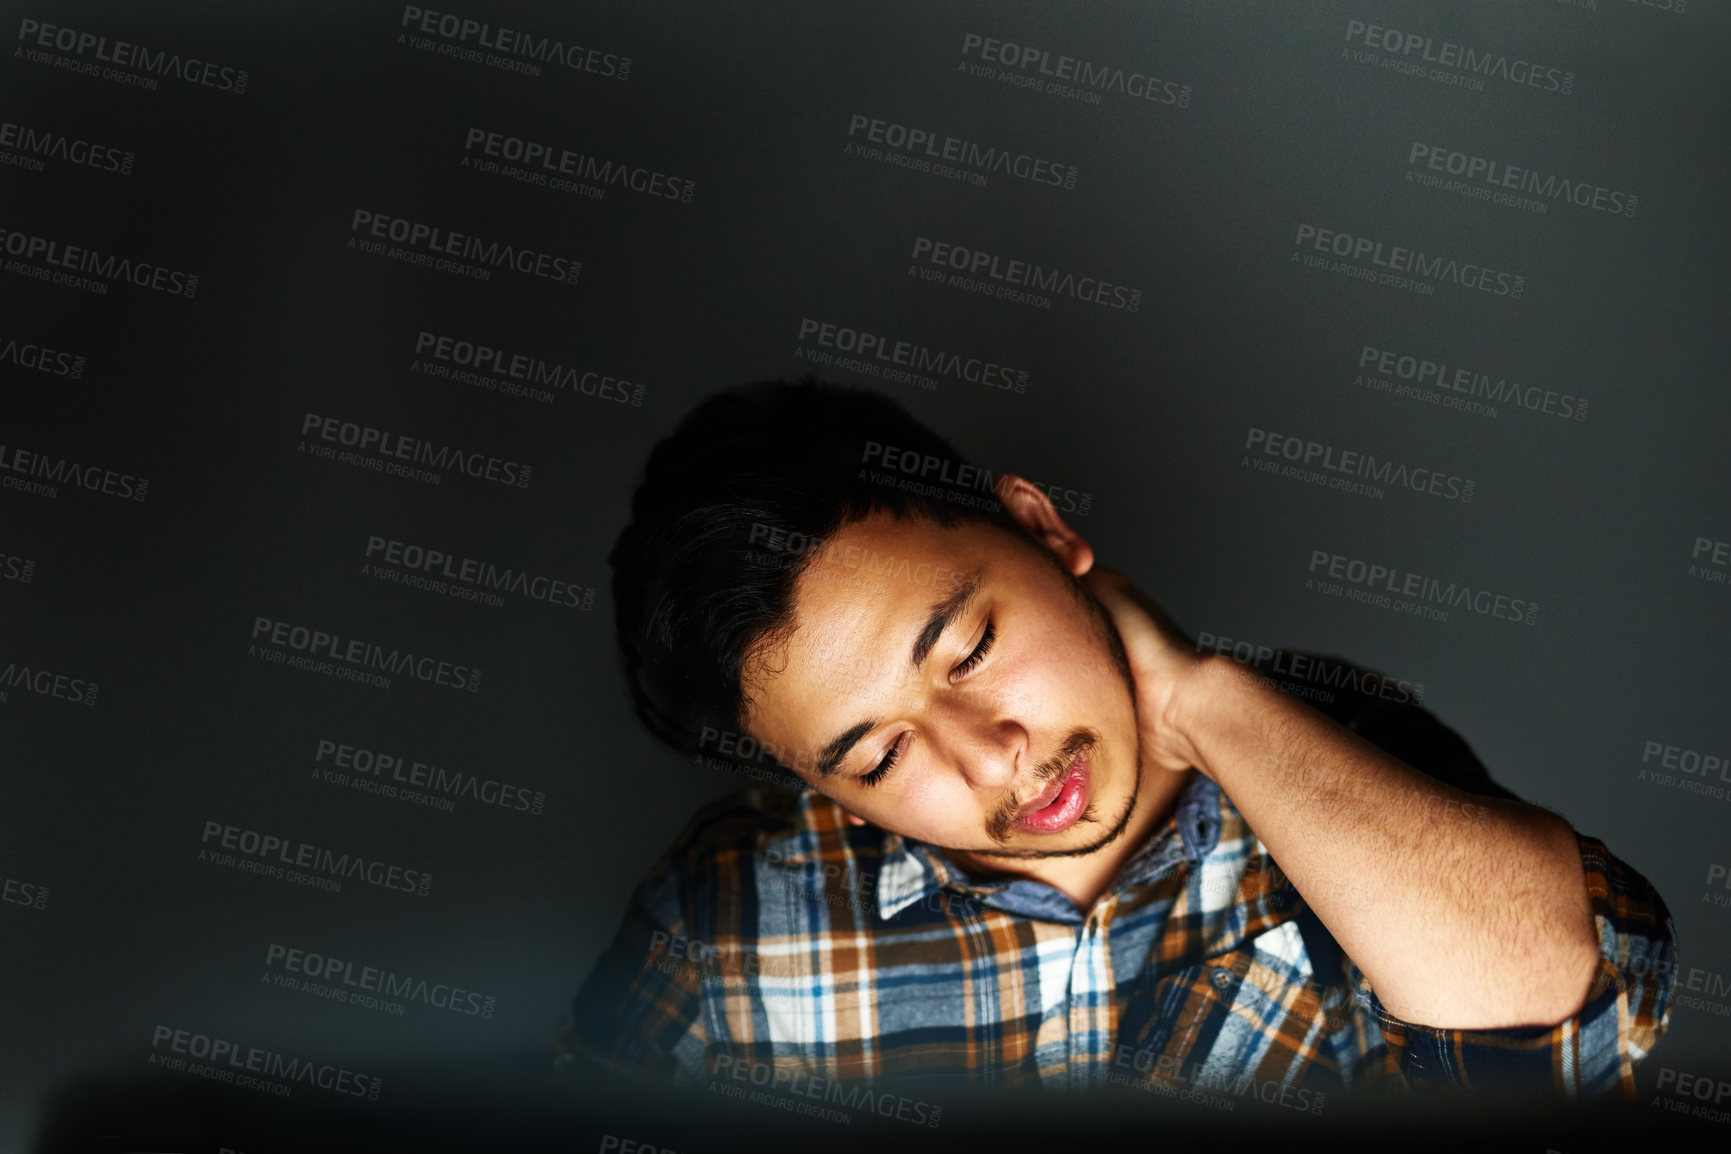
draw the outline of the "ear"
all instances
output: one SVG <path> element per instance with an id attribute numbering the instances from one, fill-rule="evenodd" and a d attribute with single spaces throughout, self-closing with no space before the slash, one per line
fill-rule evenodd
<path id="1" fill-rule="evenodd" d="M 1094 558 L 1091 548 L 1085 540 L 1068 525 L 1056 511 L 1047 493 L 1031 482 L 1018 475 L 1006 473 L 999 476 L 994 493 L 1016 521 L 1055 555 L 1076 578 L 1086 574 L 1093 566 Z"/>
<path id="2" fill-rule="evenodd" d="M 864 826 L 866 823 L 864 819 L 850 812 L 846 814 L 846 818 L 849 824 L 855 826 Z"/>

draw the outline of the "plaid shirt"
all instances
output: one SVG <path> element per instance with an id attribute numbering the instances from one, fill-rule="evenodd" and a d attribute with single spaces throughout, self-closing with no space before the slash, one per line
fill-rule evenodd
<path id="1" fill-rule="evenodd" d="M 1668 1023 L 1676 954 L 1670 913 L 1648 882 L 1589 836 L 1576 835 L 1602 951 L 1596 975 L 1579 1014 L 1557 1026 L 1459 1031 L 1396 1019 L 1281 872 L 1229 797 L 1194 770 L 1174 813 L 1120 869 L 1106 892 L 1085 912 L 1058 890 L 1030 879 L 975 881 L 934 848 L 870 826 L 849 826 L 841 809 L 822 795 L 759 786 L 705 807 L 633 895 L 618 935 L 583 986 L 553 1042 L 562 1062 L 580 1052 L 618 1071 L 678 1084 L 700 1084 L 743 1063 L 782 1076 L 882 1083 L 903 1078 L 958 1078 L 976 1087 L 1195 1089 L 1242 1093 L 1277 1085 L 1285 1103 L 1319 1112 L 1326 1093 L 1372 1084 L 1524 1087 L 1579 1099 L 1612 1092 L 1634 1096 L 1633 1065 L 1647 1056 Z M 1431 761 L 1433 774 L 1499 793 L 1460 739 L 1422 710 L 1348 695 L 1329 712 L 1410 763 Z"/>

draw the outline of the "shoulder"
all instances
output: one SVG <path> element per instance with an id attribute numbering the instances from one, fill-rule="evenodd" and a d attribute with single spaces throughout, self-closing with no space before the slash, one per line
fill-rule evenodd
<path id="1" fill-rule="evenodd" d="M 706 803 L 694 812 L 668 849 L 667 856 L 674 861 L 751 852 L 764 842 L 789 832 L 796 827 L 806 791 L 797 792 L 768 785 L 755 785 Z"/>
<path id="2" fill-rule="evenodd" d="M 659 861 L 652 875 L 681 888 L 727 886 L 749 882 L 762 872 L 790 869 L 817 862 L 820 872 L 826 863 L 876 861 L 882 854 L 882 833 L 874 828 L 850 826 L 844 809 L 811 788 L 796 791 L 773 785 L 757 785 L 708 803 L 696 811 Z"/>

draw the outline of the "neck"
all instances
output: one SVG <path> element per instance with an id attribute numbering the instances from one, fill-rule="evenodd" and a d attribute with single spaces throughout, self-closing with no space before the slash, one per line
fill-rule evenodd
<path id="1" fill-rule="evenodd" d="M 1190 782 L 1194 769 L 1178 773 L 1144 766 L 1138 796 L 1122 835 L 1092 853 L 1070 857 L 1020 859 L 981 855 L 967 851 L 945 850 L 946 855 L 972 875 L 1025 877 L 1048 884 L 1069 896 L 1081 910 L 1089 910 L 1104 892 L 1119 869 L 1175 811 L 1179 795 Z"/>

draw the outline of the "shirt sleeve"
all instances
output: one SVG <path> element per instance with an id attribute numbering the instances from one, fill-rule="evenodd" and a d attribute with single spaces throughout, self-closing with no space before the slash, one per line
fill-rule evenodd
<path id="1" fill-rule="evenodd" d="M 570 1013 L 560 1020 L 553 1039 L 554 1065 L 563 1067 L 585 1059 L 628 1076 L 663 1083 L 690 1084 L 703 1078 L 706 1042 L 702 1015 L 703 999 L 698 968 L 688 959 L 686 921 L 680 911 L 677 887 L 664 859 L 632 893 L 617 933 L 577 992 Z"/>
<path id="2" fill-rule="evenodd" d="M 1576 837 L 1600 945 L 1600 962 L 1581 1010 L 1558 1025 L 1488 1030 L 1452 1030 L 1405 1022 L 1389 1013 L 1355 963 L 1346 959 L 1346 978 L 1356 1000 L 1379 1027 L 1383 1040 L 1382 1073 L 1399 1076 L 1411 1087 L 1507 1088 L 1549 1091 L 1573 1099 L 1612 1094 L 1634 1098 L 1633 1066 L 1647 1057 L 1667 1027 L 1676 969 L 1675 929 L 1671 914 L 1647 879 L 1609 853 L 1601 841 L 1577 832 Z"/>

